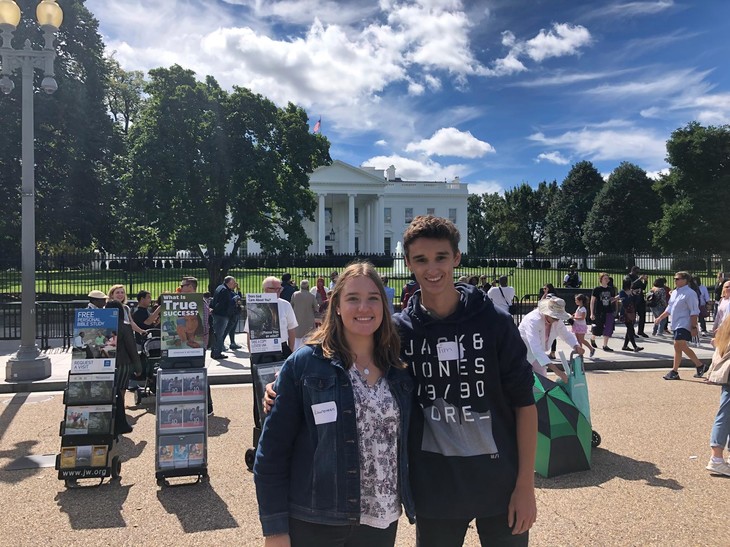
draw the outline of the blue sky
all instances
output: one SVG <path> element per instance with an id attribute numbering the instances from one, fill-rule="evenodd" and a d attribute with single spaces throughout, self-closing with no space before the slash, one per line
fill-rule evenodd
<path id="1" fill-rule="evenodd" d="M 323 133 L 331 140 L 331 156 L 347 163 L 385 168 L 393 163 L 402 179 L 443 180 L 459 176 L 473 192 L 502 191 L 526 181 L 535 187 L 541 180 L 563 180 L 573 163 L 589 159 L 606 176 L 622 161 L 632 161 L 653 175 L 665 168 L 665 143 L 672 131 L 695 119 L 706 126 L 730 123 L 730 78 L 728 70 L 730 3 L 725 0 L 587 1 L 563 0 L 300 0 L 86 0 L 87 7 L 97 16 L 107 48 L 126 69 L 144 70 L 178 63 L 203 77 L 211 73 L 224 87 L 245 86 L 281 104 L 291 101 L 307 109 L 312 127 L 321 115 Z"/>

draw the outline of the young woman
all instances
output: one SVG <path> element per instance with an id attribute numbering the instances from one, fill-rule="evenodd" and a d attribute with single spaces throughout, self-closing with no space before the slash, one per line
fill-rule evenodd
<path id="1" fill-rule="evenodd" d="M 638 352 L 644 349 L 636 344 L 636 334 L 634 328 L 637 318 L 637 300 L 642 297 L 637 293 L 641 291 L 640 289 L 633 289 L 633 283 L 629 278 L 623 281 L 622 289 L 619 294 L 624 314 L 624 323 L 626 328 L 626 332 L 622 349 L 624 351 L 631 351 Z M 633 346 L 633 349 L 629 346 Z"/>
<path id="2" fill-rule="evenodd" d="M 724 458 L 724 451 L 730 441 L 730 385 L 724 384 L 721 388 L 720 406 L 716 415 L 711 434 L 710 444 L 712 453 L 711 458 L 706 468 L 712 473 L 730 476 L 730 464 Z M 724 321 L 716 331 L 712 343 L 715 348 L 713 359 L 715 363 L 730 351 L 730 321 Z"/>
<path id="3" fill-rule="evenodd" d="M 721 290 L 721 296 L 717 303 L 717 307 L 713 323 L 713 333 L 716 333 L 721 325 L 730 313 L 730 281 L 725 281 Z"/>
<path id="4" fill-rule="evenodd" d="M 614 320 L 616 309 L 616 303 L 618 299 L 615 288 L 610 283 L 611 279 L 608 274 L 603 272 L 599 274 L 599 285 L 595 287 L 592 293 L 590 304 L 591 320 L 593 321 L 591 346 L 598 348 L 594 339 L 598 336 L 603 336 L 603 350 L 609 352 L 615 351 L 608 346 L 608 342 L 614 331 Z"/>
<path id="5" fill-rule="evenodd" d="M 542 300 L 546 298 L 550 295 L 555 295 L 555 289 L 552 283 L 546 283 L 543 287 L 539 300 Z M 550 350 L 549 356 L 551 360 L 556 360 L 557 340 L 553 340 Z"/>
<path id="6" fill-rule="evenodd" d="M 274 386 L 277 396 L 269 417 L 265 422 L 256 455 L 254 474 L 265 546 L 394 546 L 401 503 L 410 519 L 414 511 L 407 468 L 407 434 L 414 398 L 413 381 L 399 358 L 400 339 L 389 317 L 384 288 L 377 272 L 370 263 L 357 263 L 346 268 L 335 282 L 323 324 L 300 349 L 287 359 Z"/>
<path id="7" fill-rule="evenodd" d="M 586 296 L 582 294 L 577 294 L 575 297 L 576 311 L 572 316 L 573 322 L 572 327 L 572 331 L 578 341 L 580 346 L 586 346 L 590 353 L 590 357 L 594 357 L 595 350 L 586 339 L 585 336 L 587 332 L 587 325 L 586 321 L 588 300 Z"/>

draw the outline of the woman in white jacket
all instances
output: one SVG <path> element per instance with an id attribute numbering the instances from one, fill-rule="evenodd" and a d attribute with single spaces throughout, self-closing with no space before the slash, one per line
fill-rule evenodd
<path id="1" fill-rule="evenodd" d="M 569 318 L 570 314 L 565 311 L 565 300 L 554 296 L 550 296 L 539 301 L 538 307 L 523 318 L 519 326 L 519 331 L 527 349 L 527 359 L 531 364 L 535 372 L 546 377 L 546 367 L 553 371 L 562 381 L 567 382 L 567 375 L 555 365 L 548 356 L 549 349 L 553 341 L 559 338 L 571 346 L 577 354 L 583 355 L 584 351 L 573 333 L 569 331 L 563 321 Z"/>

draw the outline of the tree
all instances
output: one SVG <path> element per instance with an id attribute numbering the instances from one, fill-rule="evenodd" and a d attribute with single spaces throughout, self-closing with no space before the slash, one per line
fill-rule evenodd
<path id="1" fill-rule="evenodd" d="M 641 168 L 628 162 L 622 162 L 611 174 L 597 196 L 584 225 L 583 243 L 589 252 L 622 253 L 651 251 L 652 232 L 650 226 L 661 214 L 657 205 L 657 195 L 652 186 L 652 182 Z"/>
<path id="2" fill-rule="evenodd" d="M 106 60 L 108 67 L 108 88 L 105 100 L 106 105 L 114 121 L 124 136 L 128 135 L 130 125 L 136 120 L 143 102 L 144 74 L 140 71 L 125 71 L 113 55 Z"/>
<path id="3" fill-rule="evenodd" d="M 210 75 L 204 82 L 197 81 L 193 72 L 176 66 L 151 70 L 145 88 L 148 98 L 129 134 L 130 172 L 126 185 L 137 208 L 138 224 L 147 228 L 150 244 L 156 236 L 161 247 L 190 250 L 198 254 L 208 268 L 211 288 L 219 283 L 233 264 L 239 249 L 249 238 L 257 239 L 267 251 L 281 250 L 300 251 L 309 244 L 300 222 L 305 218 L 312 219 L 316 204 L 308 183 L 308 174 L 320 165 L 330 162 L 328 141 L 323 137 L 309 133 L 307 114 L 293 104 L 281 109 L 264 97 L 241 87 L 226 93 Z"/>
<path id="4" fill-rule="evenodd" d="M 503 197 L 496 193 L 486 193 L 482 195 L 472 194 L 468 196 L 468 254 L 483 257 L 502 252 L 503 247 L 500 241 L 501 222 L 505 215 L 505 202 Z"/>
<path id="5" fill-rule="evenodd" d="M 105 230 L 107 225 L 107 185 L 110 164 L 117 151 L 111 121 L 104 105 L 107 77 L 107 66 L 103 58 L 103 44 L 98 31 L 98 23 L 80 0 L 69 0 L 63 3 L 64 17 L 57 41 L 58 54 L 54 65 L 58 89 L 52 96 L 40 91 L 41 71 L 35 71 L 35 141 L 36 239 L 40 248 L 53 249 L 61 246 L 90 247 L 95 233 Z M 0 137 L 0 197 L 7 206 L 0 222 L 0 251 L 7 256 L 19 254 L 20 226 L 21 138 L 20 134 L 21 100 L 19 87 L 15 92 L 0 98 L 0 117 L 3 127 Z M 36 24 L 24 18 L 15 33 L 13 46 L 17 48 L 28 38 L 36 50 L 43 47 L 42 33 Z M 22 13 L 31 14 L 35 12 L 37 0 L 18 0 Z"/>
<path id="6" fill-rule="evenodd" d="M 546 237 L 547 217 L 550 206 L 558 192 L 557 181 L 549 183 L 542 181 L 535 190 L 529 184 L 525 183 L 506 192 L 504 197 L 505 201 L 505 213 L 502 221 L 501 242 L 511 252 L 521 254 L 530 251 L 534 258 L 542 249 L 542 245 Z"/>
<path id="7" fill-rule="evenodd" d="M 583 227 L 597 195 L 604 184 L 604 180 L 590 161 L 581 161 L 574 165 L 560 186 L 557 197 L 553 202 L 549 210 L 547 218 L 547 247 L 551 252 L 572 255 L 585 255 L 587 251 L 583 241 Z"/>
<path id="8" fill-rule="evenodd" d="M 730 239 L 717 235 L 730 233 L 730 216 L 727 211 L 727 206 L 730 201 L 730 126 L 704 127 L 695 121 L 673 132 L 667 143 L 667 161 L 670 165 L 669 174 L 660 178 L 654 186 L 663 201 L 660 218 L 652 226 L 655 243 L 665 252 L 712 251 L 730 255 Z"/>

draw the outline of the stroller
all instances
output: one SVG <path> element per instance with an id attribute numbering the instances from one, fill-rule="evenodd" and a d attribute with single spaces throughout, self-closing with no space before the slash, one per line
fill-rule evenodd
<path id="1" fill-rule="evenodd" d="M 141 358 L 143 369 L 143 385 L 137 387 L 135 391 L 135 401 L 136 405 L 140 405 L 144 397 L 154 396 L 156 389 L 156 379 L 161 357 L 161 329 L 150 329 L 142 345 Z"/>

